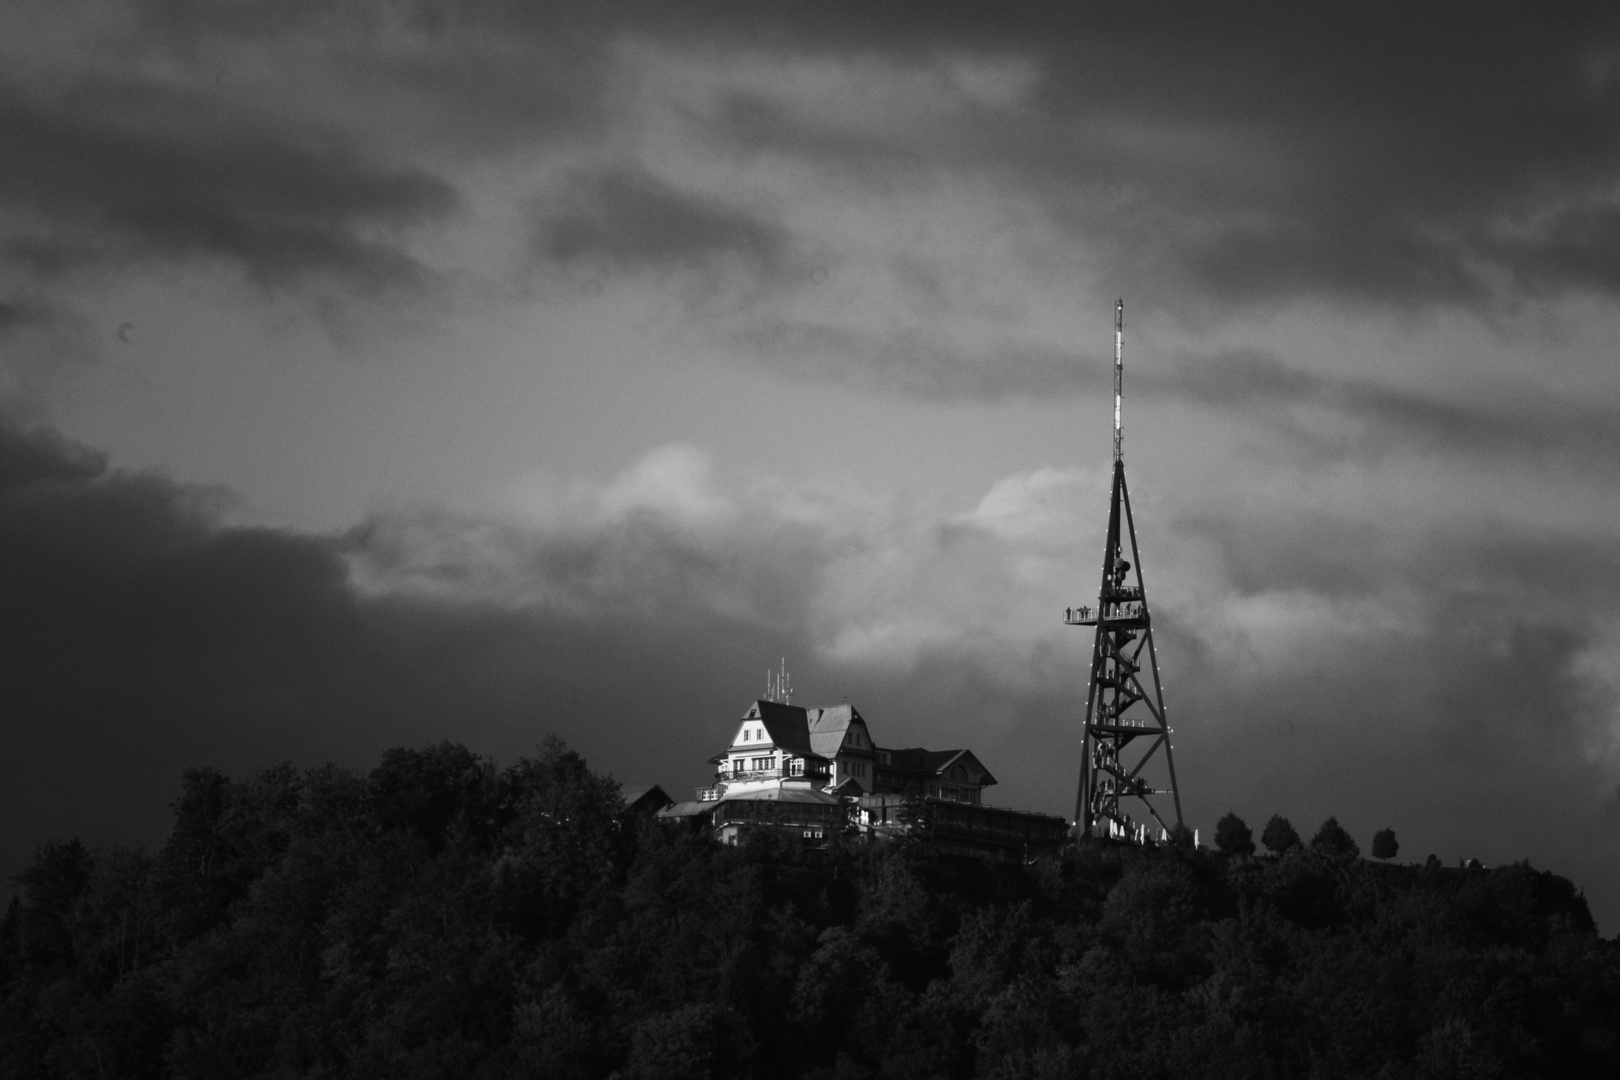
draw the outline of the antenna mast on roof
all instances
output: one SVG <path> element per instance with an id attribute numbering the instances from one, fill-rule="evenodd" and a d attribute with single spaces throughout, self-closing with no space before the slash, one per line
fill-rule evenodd
<path id="1" fill-rule="evenodd" d="M 1167 831 L 1171 828 L 1150 797 L 1169 794 L 1174 804 L 1174 824 L 1181 826 L 1182 817 L 1165 709 L 1122 455 L 1123 299 L 1118 300 L 1115 313 L 1114 408 L 1114 464 L 1109 515 L 1097 608 L 1070 608 L 1065 613 L 1066 625 L 1096 627 L 1085 717 L 1083 756 L 1076 807 L 1077 835 L 1133 840 L 1144 839 L 1147 822 L 1136 822 L 1121 805 L 1134 799 Z M 1169 787 L 1153 787 L 1144 771 L 1161 749 Z"/>
<path id="2" fill-rule="evenodd" d="M 784 656 L 781 661 L 781 666 L 778 672 L 772 672 L 767 668 L 767 683 L 765 695 L 766 700 L 784 704 L 790 704 L 792 693 L 791 681 L 786 669 Z"/>

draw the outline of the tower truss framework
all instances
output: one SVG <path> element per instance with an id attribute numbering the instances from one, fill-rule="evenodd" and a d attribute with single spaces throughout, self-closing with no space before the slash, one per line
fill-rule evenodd
<path id="1" fill-rule="evenodd" d="M 1114 462 L 1107 528 L 1097 606 L 1067 609 L 1064 621 L 1069 625 L 1095 628 L 1085 715 L 1083 751 L 1075 815 L 1078 835 L 1133 840 L 1143 839 L 1149 826 L 1147 818 L 1138 820 L 1131 811 L 1141 809 L 1166 832 L 1183 822 L 1163 693 L 1124 466 L 1122 446 L 1123 348 L 1123 300 L 1116 304 L 1115 333 Z M 1161 813 L 1163 796 L 1169 796 L 1173 809 L 1173 822 Z"/>

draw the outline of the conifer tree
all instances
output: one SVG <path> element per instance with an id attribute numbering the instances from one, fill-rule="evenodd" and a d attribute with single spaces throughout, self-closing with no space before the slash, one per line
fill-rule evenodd
<path id="1" fill-rule="evenodd" d="M 1335 817 L 1328 817 L 1311 841 L 1311 850 L 1315 853 L 1335 858 L 1354 858 L 1359 856 L 1361 850 L 1349 833 L 1340 826 Z"/>
<path id="2" fill-rule="evenodd" d="M 1263 831 L 1261 839 L 1263 844 L 1271 853 L 1281 855 L 1301 846 L 1300 837 L 1288 820 L 1280 815 L 1273 815 Z"/>

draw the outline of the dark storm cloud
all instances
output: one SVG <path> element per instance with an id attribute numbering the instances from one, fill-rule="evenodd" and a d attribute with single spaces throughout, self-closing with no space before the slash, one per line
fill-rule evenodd
<path id="1" fill-rule="evenodd" d="M 102 455 L 47 433 L 0 428 L 0 632 L 8 752 L 0 766 L 0 859 L 14 871 L 45 838 L 157 839 L 183 767 L 206 762 L 239 774 L 283 758 L 369 765 L 384 746 L 454 739 L 510 759 L 554 729 L 621 777 L 661 782 L 672 790 L 703 779 L 703 763 L 754 692 L 761 664 L 788 655 L 798 683 L 829 703 L 845 693 L 893 740 L 971 746 L 987 758 L 1011 804 L 1066 810 L 1077 765 L 1068 751 L 1079 653 L 1044 643 L 1011 674 L 984 642 L 928 645 L 910 662 L 828 659 L 808 625 L 825 572 L 852 547 L 804 523 L 763 522 L 747 537 L 730 525 L 705 538 L 647 510 L 543 535 L 458 517 L 378 518 L 340 537 L 219 524 L 220 494 L 111 468 Z M 1234 518 L 1176 525 L 1214 540 L 1227 557 L 1239 596 L 1282 586 L 1347 601 L 1405 596 L 1389 631 L 1330 642 L 1295 668 L 1259 678 L 1222 660 L 1182 611 L 1162 610 L 1160 650 L 1180 716 L 1177 753 L 1191 813 L 1206 823 L 1245 798 L 1267 812 L 1336 814 L 1369 830 L 1390 823 L 1427 846 L 1478 844 L 1489 827 L 1489 857 L 1529 857 L 1581 873 L 1603 920 L 1619 901 L 1600 887 L 1615 858 L 1609 847 L 1581 847 L 1551 824 L 1567 820 L 1585 829 L 1614 784 L 1585 753 L 1609 722 L 1582 659 L 1602 641 L 1590 605 L 1611 611 L 1620 595 L 1620 563 L 1599 544 L 1511 531 L 1463 530 L 1427 538 L 1430 548 L 1396 542 L 1403 529 L 1376 526 L 1334 545 L 1281 544 L 1291 521 Z M 1520 799 L 1505 811 L 1502 792 L 1561 791 L 1558 808 Z M 1268 736 L 1286 719 L 1307 731 L 1286 747 Z M 1255 788 L 1285 750 L 1285 779 Z M 1419 763 L 1389 767 L 1392 746 Z"/>
<path id="2" fill-rule="evenodd" d="M 1358 5 L 1290 7 L 1269 5 L 1096 5 L 1006 9 L 948 5 L 797 13 L 790 4 L 736 21 L 779 50 L 859 57 L 875 53 L 913 64 L 937 58 L 1032 59 L 1042 73 L 1032 101 L 1003 107 L 986 105 L 892 129 L 857 118 L 800 109 L 788 100 L 741 94 L 713 122 L 714 135 L 819 161 L 894 165 L 908 158 L 941 170 L 992 174 L 1043 194 L 1056 220 L 1105 253 L 1110 270 L 1133 295 L 1189 292 L 1181 303 L 1269 302 L 1308 294 L 1408 304 L 1471 303 L 1576 290 L 1611 292 L 1616 285 L 1615 198 L 1610 180 L 1620 165 L 1620 19 L 1604 5 L 1575 5 L 1552 10 L 1492 5 Z M 780 19 L 783 31 L 774 38 L 756 32 L 762 18 Z"/>
<path id="3" fill-rule="evenodd" d="M 697 194 L 681 190 L 636 166 L 622 166 L 590 174 L 574 175 L 563 194 L 540 207 L 534 247 L 538 255 L 566 264 L 590 264 L 609 270 L 627 271 L 699 268 L 719 272 L 727 260 L 740 260 L 741 267 L 755 277 L 774 277 L 784 272 L 791 238 L 783 227 Z"/>
<path id="4" fill-rule="evenodd" d="M 458 201 L 447 184 L 421 171 L 371 163 L 334 133 L 289 129 L 257 111 L 222 106 L 205 95 L 141 85 L 106 84 L 51 97 L 0 84 L 0 207 L 26 221 L 5 241 L 3 251 L 13 262 L 45 276 L 88 264 L 150 258 L 172 260 L 218 257 L 235 261 L 260 283 L 283 286 L 310 275 L 326 275 L 367 288 L 416 283 L 424 271 L 395 237 L 400 229 L 448 214 Z"/>
<path id="5" fill-rule="evenodd" d="M 387 532 L 375 525 L 340 538 L 219 523 L 220 493 L 110 468 L 104 456 L 50 433 L 0 426 L 0 675 L 8 749 L 0 768 L 0 875 L 18 871 L 36 843 L 76 833 L 97 839 L 160 839 L 182 768 L 203 762 L 241 773 L 287 757 L 308 766 L 333 758 L 364 767 L 386 746 L 454 739 L 510 759 L 555 730 L 622 776 L 678 783 L 700 778 L 706 733 L 716 738 L 762 657 L 805 651 L 789 622 L 778 628 L 717 610 L 708 591 L 734 585 L 739 566 L 721 567 L 650 522 L 633 523 L 616 537 L 530 545 L 522 575 L 558 583 L 529 604 L 463 597 L 465 590 L 368 592 L 352 580 L 351 558 L 386 560 Z M 656 589 L 658 604 L 635 602 Z M 661 774 L 657 762 L 681 763 Z"/>
<path id="6" fill-rule="evenodd" d="M 1273 354 L 1249 350 L 1178 358 L 1165 368 L 1129 374 L 1130 385 L 1150 397 L 1161 397 L 1247 417 L 1286 435 L 1294 445 L 1328 457 L 1376 458 L 1392 452 L 1415 449 L 1471 456 L 1501 455 L 1579 461 L 1584 468 L 1611 469 L 1620 458 L 1620 418 L 1613 407 L 1562 400 L 1535 386 L 1496 387 L 1491 400 L 1467 404 L 1384 385 L 1372 379 L 1330 375 L 1292 367 Z M 1320 425 L 1307 413 L 1331 414 L 1351 425 Z"/>
<path id="7" fill-rule="evenodd" d="M 885 121 L 878 101 L 871 116 L 810 110 L 788 98 L 739 93 L 708 123 L 717 142 L 797 153 L 817 163 L 920 164 L 953 172 L 987 173 L 1038 192 L 1079 241 L 1105 253 L 1112 273 L 1132 295 L 1185 293 L 1163 306 L 1275 301 L 1309 294 L 1408 304 L 1489 302 L 1575 291 L 1612 292 L 1617 284 L 1616 200 L 1609 181 L 1620 166 L 1620 20 L 1609 5 L 1398 5 L 1289 6 L 880 4 L 515 4 L 474 0 L 323 5 L 218 5 L 166 1 L 145 5 L 151 25 L 180 41 L 216 35 L 269 39 L 315 31 L 358 37 L 402 28 L 425 46 L 390 60 L 381 50 L 351 49 L 346 61 L 453 100 L 465 123 L 492 132 L 614 122 L 593 108 L 612 46 L 623 41 L 657 40 L 721 62 L 729 54 L 887 61 L 907 67 L 963 60 L 1029 60 L 1039 72 L 1031 98 L 1003 105 L 979 103 L 942 116 Z"/>
<path id="8" fill-rule="evenodd" d="M 197 3 L 190 0 L 137 0 L 140 44 L 207 81 L 235 82 L 235 66 L 245 55 L 248 80 L 254 77 L 255 58 L 268 49 L 281 62 L 296 56 L 331 78 L 341 97 L 362 100 L 385 120 L 389 134 L 457 155 L 496 155 L 571 135 L 594 137 L 612 120 L 605 106 L 616 26 L 607 5 L 560 3 L 426 3 L 415 0 L 353 0 L 343 3 Z"/>
<path id="9" fill-rule="evenodd" d="M 1610 544 L 1548 528 L 1534 529 L 1489 519 L 1429 527 L 1346 511 L 1338 517 L 1282 510 L 1176 522 L 1173 530 L 1217 545 L 1234 594 L 1260 603 L 1269 597 L 1284 626 L 1303 609 L 1318 623 L 1313 633 L 1295 629 L 1287 665 L 1252 659 L 1172 607 L 1157 610 L 1160 656 L 1173 657 L 1182 774 L 1200 777 L 1194 797 L 1205 820 L 1224 809 L 1206 801 L 1216 795 L 1254 820 L 1277 811 L 1312 824 L 1334 813 L 1362 835 L 1392 823 L 1419 858 L 1428 850 L 1475 854 L 1491 862 L 1527 858 L 1576 877 L 1610 931 L 1620 913 L 1619 847 L 1611 827 L 1617 812 L 1612 671 L 1615 621 L 1620 612 L 1620 559 Z M 1259 617 L 1248 628 L 1268 631 Z"/>
<path id="10" fill-rule="evenodd" d="M 59 314 L 49 305 L 31 299 L 0 299 L 0 338 L 12 333 L 27 329 L 49 327 L 57 323 Z"/>

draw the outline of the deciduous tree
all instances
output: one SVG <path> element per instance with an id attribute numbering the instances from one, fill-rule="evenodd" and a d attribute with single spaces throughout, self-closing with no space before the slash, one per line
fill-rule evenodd
<path id="1" fill-rule="evenodd" d="M 1217 822 L 1215 837 L 1216 848 L 1227 855 L 1250 855 L 1254 853 L 1255 847 L 1252 832 L 1245 822 L 1233 812 L 1229 812 Z"/>

